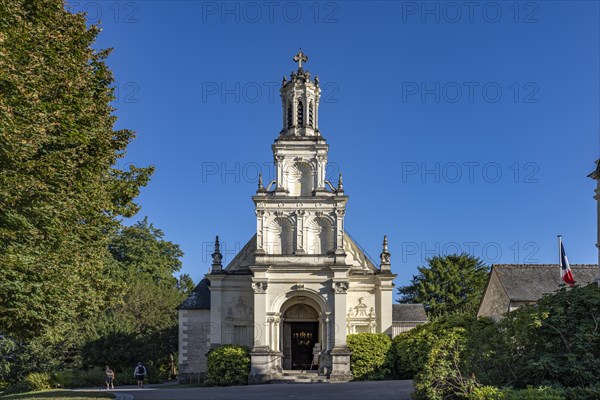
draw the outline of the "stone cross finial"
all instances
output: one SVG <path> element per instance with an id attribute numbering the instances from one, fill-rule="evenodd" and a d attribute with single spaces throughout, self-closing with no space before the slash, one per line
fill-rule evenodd
<path id="1" fill-rule="evenodd" d="M 308 61 L 308 57 L 303 53 L 301 49 L 300 49 L 298 53 L 293 57 L 293 60 L 298 63 L 298 69 L 301 70 L 302 70 L 302 63 Z"/>

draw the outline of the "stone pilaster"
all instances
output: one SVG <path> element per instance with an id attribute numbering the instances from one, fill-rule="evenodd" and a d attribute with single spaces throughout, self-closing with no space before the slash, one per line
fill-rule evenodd
<path id="1" fill-rule="evenodd" d="M 350 357 L 351 353 L 346 344 L 346 322 L 347 292 L 349 288 L 349 283 L 346 278 L 342 278 L 340 275 L 345 276 L 348 269 L 348 265 L 343 267 L 331 267 L 334 272 L 334 276 L 332 285 L 334 300 L 334 345 L 330 352 L 331 360 L 331 366 L 330 381 L 348 381 L 352 379 L 352 375 L 350 369 Z"/>

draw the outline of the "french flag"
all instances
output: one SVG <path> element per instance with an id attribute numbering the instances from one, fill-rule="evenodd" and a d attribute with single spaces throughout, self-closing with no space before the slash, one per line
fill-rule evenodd
<path id="1" fill-rule="evenodd" d="M 560 251 L 560 258 L 561 276 L 563 281 L 572 287 L 575 283 L 565 250 L 562 241 L 562 239 L 559 235 Z"/>

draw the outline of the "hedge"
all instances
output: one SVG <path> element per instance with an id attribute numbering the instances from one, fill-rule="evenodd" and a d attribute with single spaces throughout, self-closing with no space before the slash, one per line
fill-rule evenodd
<path id="1" fill-rule="evenodd" d="M 346 337 L 347 345 L 352 352 L 351 359 L 351 370 L 355 380 L 379 380 L 383 379 L 391 373 L 391 361 L 390 356 L 391 340 L 386 334 L 364 333 L 358 334 L 351 334 Z"/>
<path id="2" fill-rule="evenodd" d="M 207 372 L 207 384 L 222 386 L 237 385 L 244 385 L 248 383 L 248 377 L 250 370 L 250 358 L 248 348 L 242 346 L 228 345 L 224 345 L 211 350 L 208 354 L 207 359 L 208 374 Z"/>

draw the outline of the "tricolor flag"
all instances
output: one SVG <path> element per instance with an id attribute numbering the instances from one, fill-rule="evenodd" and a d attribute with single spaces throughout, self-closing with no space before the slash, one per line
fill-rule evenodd
<path id="1" fill-rule="evenodd" d="M 561 277 L 564 282 L 571 286 L 573 286 L 575 282 L 572 273 L 564 247 L 562 243 L 562 239 L 559 235 L 560 257 Z"/>

